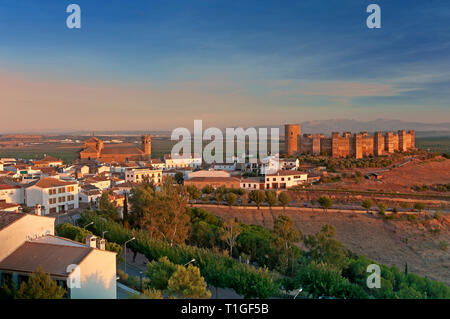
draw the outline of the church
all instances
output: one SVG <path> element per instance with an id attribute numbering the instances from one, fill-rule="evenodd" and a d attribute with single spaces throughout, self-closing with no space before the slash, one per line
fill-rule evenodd
<path id="1" fill-rule="evenodd" d="M 141 147 L 130 144 L 118 145 L 117 144 L 111 145 L 104 145 L 103 141 L 95 137 L 92 137 L 83 143 L 83 148 L 79 153 L 79 159 L 95 160 L 108 163 L 115 162 L 142 161 L 150 160 L 151 156 L 151 136 L 146 135 L 141 137 Z"/>

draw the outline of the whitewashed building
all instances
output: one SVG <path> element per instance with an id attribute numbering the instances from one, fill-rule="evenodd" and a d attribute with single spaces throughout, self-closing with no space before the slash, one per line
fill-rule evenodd
<path id="1" fill-rule="evenodd" d="M 0 286 L 7 280 L 12 280 L 18 286 L 25 280 L 40 266 L 61 286 L 67 290 L 67 297 L 73 299 L 116 299 L 116 253 L 105 250 L 104 240 L 94 237 L 88 237 L 85 243 L 80 243 L 54 235 L 54 218 L 20 213 L 0 212 L 0 272 Z"/>
<path id="2" fill-rule="evenodd" d="M 0 187 L 0 200 L 4 200 L 8 203 L 24 204 L 24 190 L 22 187 L 18 186 L 14 186 L 5 184 L 1 184 Z"/>
<path id="3" fill-rule="evenodd" d="M 30 184 L 25 187 L 25 204 L 29 207 L 33 207 L 38 204 L 42 206 L 42 214 L 47 215 L 51 213 L 61 212 L 73 209 L 79 208 L 79 192 L 78 183 L 73 181 L 63 181 L 53 178 L 44 178 Z"/>

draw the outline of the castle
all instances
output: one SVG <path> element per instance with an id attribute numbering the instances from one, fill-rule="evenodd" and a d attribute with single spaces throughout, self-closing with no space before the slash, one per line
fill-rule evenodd
<path id="1" fill-rule="evenodd" d="M 402 152 L 415 148 L 415 131 L 411 130 L 407 132 L 404 130 L 399 130 L 396 135 L 392 132 L 388 132 L 384 134 L 380 132 L 375 132 L 374 135 L 370 135 L 366 132 L 356 133 L 345 132 L 342 134 L 333 132 L 330 138 L 322 134 L 301 134 L 300 124 L 287 124 L 285 127 L 285 141 L 286 154 L 291 155 L 306 153 L 309 154 L 322 154 L 326 153 L 334 158 L 347 157 L 361 158 L 372 155 L 377 156 L 387 155 L 398 151 Z"/>
<path id="2" fill-rule="evenodd" d="M 92 137 L 83 143 L 83 149 L 79 152 L 79 156 L 81 159 L 96 160 L 103 162 L 123 162 L 145 160 L 149 160 L 151 157 L 151 138 L 149 135 L 141 136 L 141 148 L 133 145 L 107 145 L 105 146 L 103 141 L 95 137 Z"/>

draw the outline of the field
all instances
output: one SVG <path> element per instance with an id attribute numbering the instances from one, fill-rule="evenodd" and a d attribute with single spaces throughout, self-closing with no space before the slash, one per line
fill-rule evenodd
<path id="1" fill-rule="evenodd" d="M 72 162 L 77 156 L 77 152 L 81 149 L 81 145 L 68 144 L 56 143 L 45 143 L 47 144 L 24 146 L 10 147 L 6 147 L 0 148 L 0 157 L 11 157 L 23 159 L 40 159 L 44 157 L 44 154 L 58 158 L 63 160 L 65 164 Z"/>
<path id="2" fill-rule="evenodd" d="M 424 150 L 429 150 L 434 152 L 445 153 L 450 154 L 450 137 L 446 136 L 448 137 L 430 137 L 416 138 L 416 147 L 417 147 Z"/>
<path id="3" fill-rule="evenodd" d="M 338 239 L 343 242 L 346 247 L 356 254 L 366 256 L 374 260 L 403 270 L 407 262 L 409 271 L 421 275 L 450 284 L 450 250 L 443 250 L 440 246 L 441 241 L 450 243 L 450 217 L 444 218 L 442 222 L 433 219 L 429 222 L 441 228 L 439 233 L 431 231 L 421 224 L 398 220 L 394 221 L 384 220 L 377 216 L 367 214 L 345 213 L 325 213 L 320 208 L 313 212 L 305 209 L 289 210 L 285 213 L 273 210 L 273 216 L 268 209 L 262 210 L 251 209 L 245 210 L 232 209 L 222 206 L 206 208 L 216 215 L 225 218 L 237 218 L 244 223 L 260 225 L 269 228 L 273 227 L 273 218 L 283 214 L 289 215 L 295 223 L 297 229 L 301 230 L 305 234 L 311 234 L 320 230 L 323 225 L 330 224 L 336 228 Z"/>

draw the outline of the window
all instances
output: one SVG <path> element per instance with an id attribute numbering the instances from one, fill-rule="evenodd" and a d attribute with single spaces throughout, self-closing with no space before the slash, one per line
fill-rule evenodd
<path id="1" fill-rule="evenodd" d="M 65 196 L 61 196 L 63 197 L 59 197 L 58 200 L 59 203 L 63 202 L 67 201 L 66 200 Z"/>

